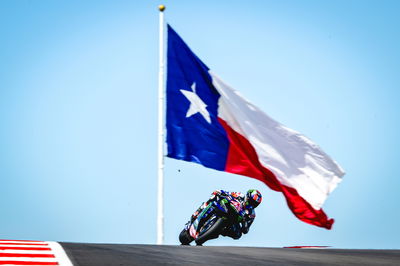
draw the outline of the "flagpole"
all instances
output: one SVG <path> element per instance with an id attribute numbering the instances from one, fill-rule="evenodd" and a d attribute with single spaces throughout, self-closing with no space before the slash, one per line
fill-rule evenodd
<path id="1" fill-rule="evenodd" d="M 159 9 L 159 64 L 158 105 L 158 188 L 157 211 L 157 244 L 162 246 L 164 239 L 164 210 L 163 206 L 164 190 L 164 148 L 164 132 L 163 134 L 164 126 L 163 116 L 164 108 L 164 75 L 165 71 L 164 54 L 164 14 L 165 6 L 160 4 Z"/>

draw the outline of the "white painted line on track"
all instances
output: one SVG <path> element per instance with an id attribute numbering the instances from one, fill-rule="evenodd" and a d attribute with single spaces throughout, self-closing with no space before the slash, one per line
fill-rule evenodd
<path id="1" fill-rule="evenodd" d="M 19 244 L 17 243 L 26 244 L 42 244 L 46 242 L 44 241 L 39 241 L 23 240 L 0 240 L 0 244 L 5 243 L 15 243 Z"/>
<path id="2" fill-rule="evenodd" d="M 24 245 L 6 245 L 0 244 L 0 249 L 6 248 L 7 249 L 14 249 L 12 248 L 18 249 L 27 248 L 38 249 L 36 248 L 42 249 L 49 248 L 49 246 L 48 245 L 42 246 L 44 245 L 40 246 Z"/>
<path id="3" fill-rule="evenodd" d="M 28 254 L 26 253 L 33 254 L 53 254 L 51 250 L 41 251 L 43 250 L 0 250 L 0 255 L 4 253 L 8 253 L 21 254 Z"/>
<path id="4" fill-rule="evenodd" d="M 56 258 L 41 258 L 23 257 L 1 257 L 0 260 L 0 262 L 5 261 L 21 261 L 38 262 L 55 262 L 56 260 Z M 61 265 L 65 265 L 63 264 L 58 264 Z"/>
<path id="5" fill-rule="evenodd" d="M 73 266 L 72 262 L 71 262 L 66 253 L 62 247 L 58 242 L 47 242 L 53 251 L 55 255 L 57 260 L 61 266 Z"/>

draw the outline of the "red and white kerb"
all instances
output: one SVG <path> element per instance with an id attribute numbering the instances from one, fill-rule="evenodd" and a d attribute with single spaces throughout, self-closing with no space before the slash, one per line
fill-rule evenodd
<path id="1" fill-rule="evenodd" d="M 71 266 L 73 265 L 69 259 L 65 252 L 59 243 L 55 242 L 42 241 L 20 240 L 0 240 L 0 265 L 29 265 L 33 266 L 46 265 L 50 265 Z"/>

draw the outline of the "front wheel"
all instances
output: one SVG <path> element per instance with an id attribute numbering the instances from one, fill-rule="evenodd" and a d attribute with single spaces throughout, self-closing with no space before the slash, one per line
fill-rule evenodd
<path id="1" fill-rule="evenodd" d="M 212 239 L 217 238 L 226 224 L 226 220 L 220 217 L 212 217 L 215 219 L 211 219 L 210 223 L 207 223 L 203 226 L 202 231 L 204 227 L 207 227 L 204 231 L 200 233 L 200 234 L 195 241 L 197 245 L 201 245 L 208 240 Z"/>
<path id="2" fill-rule="evenodd" d="M 188 230 L 184 229 L 179 235 L 179 241 L 180 241 L 182 245 L 188 245 L 194 240 L 190 235 L 188 232 Z"/>

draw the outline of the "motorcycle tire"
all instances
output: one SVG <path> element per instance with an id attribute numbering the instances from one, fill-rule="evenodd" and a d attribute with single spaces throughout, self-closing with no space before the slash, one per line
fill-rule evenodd
<path id="1" fill-rule="evenodd" d="M 226 225 L 225 219 L 221 218 L 218 218 L 214 220 L 214 224 L 210 225 L 207 226 L 209 226 L 208 230 L 205 231 L 200 234 L 195 240 L 196 244 L 200 246 L 201 245 L 208 240 L 218 238 L 218 237 L 222 230 Z"/>
<path id="2" fill-rule="evenodd" d="M 194 240 L 190 235 L 187 230 L 184 229 L 179 235 L 179 241 L 180 241 L 182 245 L 188 245 Z"/>

